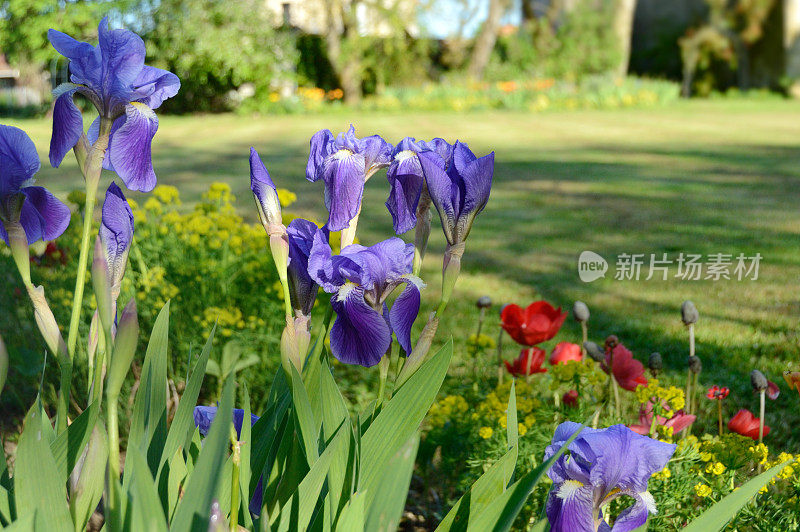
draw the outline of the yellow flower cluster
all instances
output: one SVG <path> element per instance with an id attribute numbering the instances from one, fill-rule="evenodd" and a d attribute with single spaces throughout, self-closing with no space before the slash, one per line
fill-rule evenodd
<path id="1" fill-rule="evenodd" d="M 510 393 L 511 381 L 507 380 L 496 388 L 494 392 L 489 393 L 484 401 L 480 403 L 471 416 L 474 421 L 481 420 L 487 420 L 496 424 L 504 430 L 507 426 L 507 406 Z M 541 401 L 534 397 L 532 386 L 523 380 L 517 380 L 515 386 L 515 392 L 517 408 L 517 414 L 519 421 L 518 431 L 520 435 L 524 435 L 530 427 L 536 423 L 535 410 L 541 407 Z"/>
<path id="2" fill-rule="evenodd" d="M 718 476 L 725 472 L 726 468 L 722 463 L 718 462 L 711 462 L 709 461 L 705 468 L 705 473 L 712 474 Z"/>
<path id="3" fill-rule="evenodd" d="M 153 303 L 153 308 L 156 309 L 163 307 L 167 300 L 176 298 L 180 292 L 177 286 L 166 280 L 166 272 L 164 268 L 160 266 L 155 266 L 148 269 L 139 279 L 136 296 L 140 308 L 144 308 L 143 302 L 149 298 Z"/>
<path id="4" fill-rule="evenodd" d="M 233 329 L 244 329 L 246 324 L 243 318 L 242 312 L 237 308 L 230 308 L 210 307 L 204 310 L 203 318 L 201 322 L 202 326 L 207 329 L 216 322 L 221 334 L 227 337 L 231 336 Z"/>
<path id="5" fill-rule="evenodd" d="M 685 405 L 685 399 L 683 390 L 675 386 L 663 387 L 659 385 L 658 379 L 651 379 L 646 386 L 638 386 L 635 391 L 636 398 L 639 403 L 644 404 L 650 401 L 656 402 L 666 402 L 672 411 L 677 411 L 683 409 Z"/>
<path id="6" fill-rule="evenodd" d="M 653 478 L 657 480 L 665 481 L 671 477 L 672 475 L 670 470 L 667 466 L 665 468 L 658 472 L 653 475 Z"/>
<path id="7" fill-rule="evenodd" d="M 485 427 L 480 428 L 478 433 L 480 437 L 484 439 L 488 439 L 492 437 L 493 433 L 494 432 L 492 428 L 487 426 L 483 426 Z"/>
<path id="8" fill-rule="evenodd" d="M 496 348 L 496 341 L 490 336 L 483 334 L 477 335 L 472 333 L 467 340 L 467 351 L 469 355 L 473 356 L 479 353 Z"/>
<path id="9" fill-rule="evenodd" d="M 587 357 L 581 361 L 576 361 L 572 360 L 567 362 L 551 366 L 549 370 L 553 380 L 551 384 L 551 390 L 556 390 L 561 383 L 574 382 L 579 379 L 584 379 L 588 385 L 597 386 L 606 382 L 607 376 L 594 361 Z"/>
<path id="10" fill-rule="evenodd" d="M 181 205 L 178 188 L 168 185 L 157 185 L 153 191 L 153 196 L 162 203 L 168 205 Z"/>
<path id="11" fill-rule="evenodd" d="M 695 493 L 698 497 L 705 498 L 711 495 L 713 491 L 712 491 L 711 487 L 703 483 L 699 483 L 694 486 Z"/>
<path id="12" fill-rule="evenodd" d="M 203 195 L 203 199 L 213 203 L 214 202 L 225 204 L 229 204 L 235 201 L 235 197 L 231 192 L 231 188 L 227 183 L 221 182 L 212 182 L 208 190 Z"/>
<path id="13" fill-rule="evenodd" d="M 430 410 L 428 416 L 428 420 L 432 427 L 442 427 L 455 416 L 466 413 L 469 407 L 465 399 L 459 395 L 449 395 L 444 398 L 433 405 Z M 491 437 L 491 433 L 490 435 L 485 438 Z"/>

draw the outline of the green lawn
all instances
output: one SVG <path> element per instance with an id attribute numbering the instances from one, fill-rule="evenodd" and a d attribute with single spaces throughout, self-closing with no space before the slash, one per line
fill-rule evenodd
<path id="1" fill-rule="evenodd" d="M 360 134 L 378 133 L 395 142 L 404 136 L 460 138 L 480 155 L 495 149 L 497 162 L 492 198 L 470 234 L 457 296 L 440 328 L 443 337 L 452 333 L 460 345 L 475 326 L 474 300 L 487 293 L 497 305 L 513 302 L 525 304 L 539 297 L 568 308 L 576 298 L 586 301 L 591 310 L 590 336 L 598 342 L 613 332 L 643 361 L 652 350 L 662 352 L 667 366 L 682 375 L 687 353 L 686 332 L 679 319 L 680 302 L 692 298 L 702 315 L 697 327 L 698 354 L 704 362 L 703 385 L 730 385 L 737 404 L 756 411 L 757 401 L 750 391 L 748 373 L 759 367 L 782 386 L 782 395 L 766 417 L 776 441 L 790 441 L 796 451 L 800 442 L 799 394 L 788 390 L 780 374 L 786 367 L 798 367 L 800 346 L 800 102 L 766 101 L 684 101 L 665 108 L 527 114 L 506 112 L 248 117 L 232 116 L 162 117 L 154 148 L 154 162 L 160 182 L 178 186 L 185 202 L 197 198 L 211 180 L 227 181 L 232 186 L 247 217 L 255 217 L 249 198 L 248 147 L 253 144 L 263 157 L 275 182 L 298 193 L 299 201 L 291 208 L 322 219 L 322 183 L 309 184 L 304 177 L 309 138 L 318 128 L 344 129 L 352 121 Z M 578 279 L 576 262 L 580 252 L 589 249 L 612 261 L 619 253 L 668 253 L 673 260 L 679 252 L 763 255 L 757 281 L 614 281 L 614 264 L 606 278 L 587 285 Z M 390 218 L 383 204 L 388 190 L 382 173 L 367 183 L 359 238 L 366 244 L 391 236 Z M 57 171 L 44 162 L 38 180 L 61 194 L 80 185 L 81 179 L 71 158 Z M 435 229 L 424 269 L 429 309 L 437 296 L 443 236 Z M 46 159 L 50 125 L 45 121 L 14 121 L 29 132 Z M 571 319 L 558 339 L 578 341 L 578 329 Z M 456 380 L 467 366 L 462 357 L 451 371 Z M 496 333 L 494 309 L 488 330 Z M 506 357 L 515 354 L 507 341 Z"/>

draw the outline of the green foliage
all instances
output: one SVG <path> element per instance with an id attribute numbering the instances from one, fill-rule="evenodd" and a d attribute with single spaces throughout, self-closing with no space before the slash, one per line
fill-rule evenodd
<path id="1" fill-rule="evenodd" d="M 174 111 L 218 111 L 235 107 L 241 97 L 234 92 L 245 84 L 250 84 L 257 95 L 265 97 L 271 89 L 292 80 L 291 73 L 296 60 L 296 52 L 291 34 L 273 28 L 272 14 L 265 8 L 265 4 L 256 0 L 237 1 L 233 3 L 210 0 L 162 0 L 151 14 L 150 28 L 145 37 L 148 48 L 148 55 L 153 65 L 173 71 L 181 80 L 181 96 L 166 102 L 164 108 Z"/>
<path id="2" fill-rule="evenodd" d="M 614 70 L 619 62 L 619 46 L 613 28 L 613 21 L 617 0 L 580 0 L 568 13 L 553 13 L 533 20 L 513 34 L 499 37 L 494 54 L 487 69 L 486 76 L 489 80 L 501 80 L 523 79 L 531 77 L 577 80 L 587 76 L 607 73 Z"/>
<path id="3" fill-rule="evenodd" d="M 31 62 L 40 67 L 45 67 L 50 61 L 60 57 L 47 40 L 47 31 L 53 27 L 80 40 L 89 41 L 96 38 L 98 22 L 105 14 L 116 14 L 130 4 L 129 0 L 1 0 L 0 6 L 0 50 L 13 62 Z"/>

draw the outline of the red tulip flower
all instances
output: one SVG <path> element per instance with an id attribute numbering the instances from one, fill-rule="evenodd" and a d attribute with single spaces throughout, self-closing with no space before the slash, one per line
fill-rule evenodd
<path id="1" fill-rule="evenodd" d="M 688 427 L 696 420 L 696 416 L 688 414 L 683 410 L 676 411 L 678 412 L 673 412 L 671 417 L 657 416 L 656 421 L 657 425 L 673 428 L 673 434 L 676 434 L 684 430 Z M 642 435 L 649 435 L 653 417 L 653 403 L 648 401 L 648 404 L 640 409 L 639 420 L 639 424 L 629 426 L 630 429 Z"/>
<path id="2" fill-rule="evenodd" d="M 728 396 L 730 392 L 729 388 L 725 387 L 720 387 L 714 384 L 708 391 L 706 395 L 708 399 L 716 400 L 720 400 L 724 399 Z"/>
<path id="3" fill-rule="evenodd" d="M 501 313 L 502 327 L 517 343 L 527 346 L 533 346 L 553 338 L 560 328 L 567 316 L 566 312 L 562 313 L 560 307 L 556 309 L 546 301 L 536 301 L 524 309 L 514 304 L 507 305 Z"/>
<path id="4" fill-rule="evenodd" d="M 578 394 L 577 390 L 572 389 L 565 393 L 562 398 L 562 403 L 569 407 L 573 407 L 577 406 L 578 402 Z"/>
<path id="5" fill-rule="evenodd" d="M 511 363 L 504 361 L 507 369 L 515 377 L 531 375 L 537 373 L 543 373 L 548 370 L 542 367 L 546 354 L 545 350 L 535 347 L 521 350 L 520 356 Z"/>
<path id="6" fill-rule="evenodd" d="M 750 438 L 754 440 L 758 440 L 760 419 L 748 410 L 744 409 L 740 409 L 737 413 L 728 423 L 728 429 L 731 431 Z M 765 425 L 764 428 L 764 436 L 768 435 L 770 428 Z"/>
<path id="7" fill-rule="evenodd" d="M 642 363 L 634 358 L 631 352 L 622 344 L 618 344 L 606 351 L 606 369 L 607 373 L 609 361 L 612 366 L 611 371 L 617 383 L 624 389 L 630 391 L 634 391 L 639 385 L 646 386 L 648 381 L 644 374 L 644 367 Z"/>
<path id="8" fill-rule="evenodd" d="M 583 357 L 581 347 L 577 344 L 566 342 L 560 342 L 555 346 L 550 355 L 549 362 L 552 365 L 563 363 L 570 361 L 581 361 Z"/>

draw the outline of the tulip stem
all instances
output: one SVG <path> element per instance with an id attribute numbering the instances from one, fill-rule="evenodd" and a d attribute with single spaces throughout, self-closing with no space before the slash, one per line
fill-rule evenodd
<path id="1" fill-rule="evenodd" d="M 760 394 L 760 406 L 759 429 L 759 445 L 763 442 L 765 415 L 765 390 L 761 390 L 759 396 Z"/>
<path id="2" fill-rule="evenodd" d="M 723 433 L 723 425 L 722 404 L 722 399 L 718 399 L 718 424 L 719 436 L 721 437 Z"/>
<path id="3" fill-rule="evenodd" d="M 611 350 L 609 354 L 609 358 L 608 365 L 609 369 L 610 387 L 613 392 L 614 402 L 614 410 L 617 418 L 621 417 L 620 416 L 620 404 L 619 393 L 615 376 L 613 370 L 613 350 Z"/>
<path id="4" fill-rule="evenodd" d="M 498 386 L 502 384 L 504 379 L 504 373 L 502 351 L 502 347 L 503 331 L 502 326 L 499 330 L 497 345 L 497 364 L 498 380 L 497 384 Z"/>
<path id="5" fill-rule="evenodd" d="M 588 330 L 586 321 L 581 321 L 582 337 L 582 341 L 581 348 L 583 356 L 587 356 L 587 353 L 585 345 L 588 340 Z"/>

